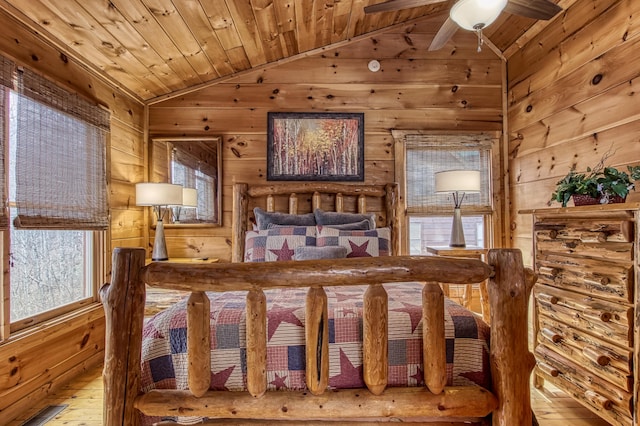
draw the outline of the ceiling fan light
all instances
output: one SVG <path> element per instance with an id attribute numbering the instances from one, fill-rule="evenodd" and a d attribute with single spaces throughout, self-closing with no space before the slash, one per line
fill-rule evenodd
<path id="1" fill-rule="evenodd" d="M 450 9 L 450 17 L 457 24 L 464 29 L 472 31 L 479 30 L 485 28 L 495 21 L 506 5 L 508 0 L 460 0 Z"/>

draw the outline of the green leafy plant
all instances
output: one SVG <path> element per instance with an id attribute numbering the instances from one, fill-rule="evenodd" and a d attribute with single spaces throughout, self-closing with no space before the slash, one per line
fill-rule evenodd
<path id="1" fill-rule="evenodd" d="M 605 167 L 604 162 L 608 156 L 606 154 L 598 164 L 592 169 L 588 167 L 586 173 L 579 173 L 572 169 L 564 178 L 557 182 L 555 192 L 553 193 L 549 204 L 555 201 L 561 203 L 564 208 L 573 195 L 587 195 L 596 199 L 602 204 L 607 204 L 615 197 L 626 198 L 629 192 L 635 189 L 635 181 L 640 180 L 640 166 L 627 166 L 628 173 L 617 169 L 613 167 Z"/>
<path id="2" fill-rule="evenodd" d="M 573 195 L 588 195 L 595 198 L 598 198 L 598 183 L 590 168 L 586 170 L 588 174 L 582 173 L 578 173 L 572 169 L 564 178 L 557 182 L 555 191 L 549 203 L 556 201 L 562 203 L 562 207 L 566 207 L 568 202 Z"/>

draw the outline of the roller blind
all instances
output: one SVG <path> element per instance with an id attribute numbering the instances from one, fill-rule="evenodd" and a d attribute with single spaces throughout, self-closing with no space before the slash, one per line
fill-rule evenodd
<path id="1" fill-rule="evenodd" d="M 449 135 L 431 135 L 417 134 L 405 136 L 406 160 L 406 202 L 408 214 L 424 214 L 429 215 L 450 214 L 453 208 L 452 194 L 435 193 L 435 173 L 442 171 L 455 170 L 479 170 L 481 178 L 481 193 L 466 193 L 462 207 L 463 212 L 474 214 L 492 213 L 490 184 L 491 136 L 484 134 Z"/>
<path id="2" fill-rule="evenodd" d="M 17 73 L 17 90 L 11 100 L 15 99 L 15 183 L 17 216 L 14 222 L 16 228 L 38 229 L 103 230 L 108 228 L 108 205 L 106 183 L 106 150 L 110 119 L 108 111 L 77 96 L 55 85 L 25 68 Z"/>

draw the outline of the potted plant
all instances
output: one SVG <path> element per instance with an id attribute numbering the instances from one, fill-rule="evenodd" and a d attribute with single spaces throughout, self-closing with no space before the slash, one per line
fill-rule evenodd
<path id="1" fill-rule="evenodd" d="M 594 199 L 598 199 L 598 183 L 591 169 L 587 168 L 587 174 L 583 173 L 578 173 L 572 169 L 564 178 L 557 182 L 555 191 L 553 194 L 549 204 L 554 201 L 561 202 L 563 207 L 566 207 L 569 200 L 574 196 L 583 196 L 590 197 Z"/>
<path id="2" fill-rule="evenodd" d="M 579 173 L 572 169 L 564 178 L 557 182 L 556 188 L 549 203 L 556 201 L 562 203 L 563 208 L 567 206 L 568 201 L 573 197 L 575 205 L 602 204 L 624 202 L 630 190 L 636 189 L 634 181 L 640 180 L 640 166 L 627 166 L 628 172 L 621 171 L 613 167 L 605 167 L 603 164 L 606 157 L 604 157 L 594 169 L 588 168 L 586 173 Z"/>

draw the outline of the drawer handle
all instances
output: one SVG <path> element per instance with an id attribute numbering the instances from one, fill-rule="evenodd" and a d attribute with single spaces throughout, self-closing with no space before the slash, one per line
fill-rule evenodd
<path id="1" fill-rule="evenodd" d="M 545 293 L 541 293 L 537 296 L 540 301 L 546 302 L 552 304 L 557 304 L 559 300 L 558 297 L 554 296 Z"/>
<path id="2" fill-rule="evenodd" d="M 607 355 L 600 352 L 596 348 L 589 346 L 584 347 L 582 352 L 585 357 L 601 366 L 605 366 L 610 363 L 610 359 Z"/>
<path id="3" fill-rule="evenodd" d="M 543 372 L 553 377 L 558 377 L 559 373 L 560 373 L 559 370 L 552 366 L 543 362 L 538 361 L 538 368 Z"/>
<path id="4" fill-rule="evenodd" d="M 596 406 L 601 408 L 605 410 L 610 410 L 613 404 L 611 400 L 601 395 L 594 391 L 588 390 L 584 394 L 586 399 L 590 402 Z"/>
<path id="5" fill-rule="evenodd" d="M 543 328 L 541 331 L 542 335 L 549 340 L 554 343 L 559 343 L 562 339 L 562 335 L 559 334 L 547 328 Z"/>
<path id="6" fill-rule="evenodd" d="M 604 311 L 593 310 L 585 309 L 584 312 L 585 316 L 587 316 L 591 318 L 597 318 L 604 322 L 608 322 L 612 319 L 611 313 Z"/>

